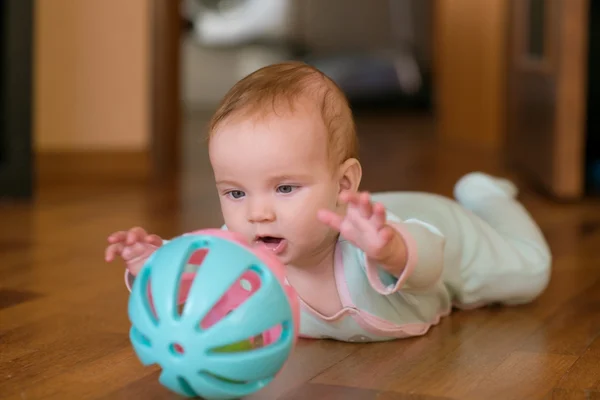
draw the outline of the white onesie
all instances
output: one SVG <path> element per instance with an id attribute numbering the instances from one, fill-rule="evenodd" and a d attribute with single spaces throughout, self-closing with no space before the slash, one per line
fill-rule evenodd
<path id="1" fill-rule="evenodd" d="M 473 308 L 493 303 L 515 305 L 533 301 L 546 287 L 550 278 L 551 255 L 541 231 L 521 204 L 515 200 L 516 190 L 510 182 L 490 177 L 480 173 L 472 173 L 460 180 L 454 189 L 458 201 L 432 194 L 409 192 L 394 192 L 374 194 L 371 199 L 382 203 L 388 209 L 388 220 L 397 227 L 407 243 L 409 258 L 403 274 L 396 278 L 375 265 L 369 265 L 363 252 L 342 238 L 337 243 L 334 263 L 336 284 L 343 308 L 336 315 L 325 317 L 304 303 L 300 328 L 303 336 L 351 341 L 377 341 L 423 335 L 455 306 L 459 308 Z"/>

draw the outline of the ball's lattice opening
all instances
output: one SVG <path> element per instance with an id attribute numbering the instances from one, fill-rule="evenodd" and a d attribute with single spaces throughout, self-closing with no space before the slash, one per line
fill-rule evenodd
<path id="1" fill-rule="evenodd" d="M 184 354 L 185 352 L 183 346 L 177 343 L 172 343 L 169 347 L 169 348 L 173 355 L 178 356 L 180 356 Z"/>

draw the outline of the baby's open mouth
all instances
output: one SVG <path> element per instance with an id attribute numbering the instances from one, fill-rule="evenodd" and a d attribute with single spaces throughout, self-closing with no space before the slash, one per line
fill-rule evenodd
<path id="1" fill-rule="evenodd" d="M 258 236 L 255 240 L 256 243 L 264 248 L 269 250 L 276 254 L 279 254 L 284 251 L 286 246 L 287 246 L 287 242 L 284 238 L 272 236 Z"/>
<path id="2" fill-rule="evenodd" d="M 282 240 L 282 238 L 275 237 L 269 236 L 265 236 L 263 237 L 259 237 L 258 240 L 266 244 L 268 248 L 269 247 L 274 247 L 278 245 Z"/>

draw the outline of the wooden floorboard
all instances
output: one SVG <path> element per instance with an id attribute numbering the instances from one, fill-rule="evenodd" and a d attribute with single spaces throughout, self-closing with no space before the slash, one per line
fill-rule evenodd
<path id="1" fill-rule="evenodd" d="M 476 399 L 600 399 L 600 201 L 591 198 L 576 204 L 559 204 L 541 194 L 502 165 L 500 155 L 486 150 L 433 140 L 434 125 L 430 118 L 418 116 L 392 117 L 362 117 L 358 120 L 365 174 L 363 188 L 369 190 L 426 190 L 450 196 L 454 182 L 464 173 L 477 169 L 512 177 L 522 186 L 522 200 L 539 222 L 555 255 L 551 283 L 540 299 L 530 305 L 507 308 L 498 307 L 456 312 L 422 337 L 378 344 L 352 344 L 321 340 L 302 340 L 277 379 L 250 399 L 423 400 Z M 102 257 L 107 233 L 139 224 L 167 238 L 191 229 L 220 226 L 221 220 L 205 149 L 190 135 L 184 151 L 182 180 L 159 188 L 133 181 L 41 179 L 36 197 L 31 203 L 0 203 L 0 399 L 177 399 L 158 383 L 158 367 L 142 367 L 132 350 L 128 337 L 127 292 L 123 284 L 122 266 L 105 264 Z M 201 119 L 189 121 L 186 129 L 192 130 L 205 123 Z"/>

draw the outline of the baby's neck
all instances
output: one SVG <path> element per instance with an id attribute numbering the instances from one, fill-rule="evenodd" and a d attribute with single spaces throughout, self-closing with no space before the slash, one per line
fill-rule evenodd
<path id="1" fill-rule="evenodd" d="M 286 271 L 294 273 L 294 272 L 303 274 L 304 275 L 308 274 L 313 275 L 321 275 L 330 271 L 333 267 L 335 250 L 337 242 L 337 236 L 334 240 L 330 240 L 328 243 L 316 250 L 311 254 L 296 262 L 292 263 L 286 265 Z"/>
<path id="2" fill-rule="evenodd" d="M 330 244 L 317 251 L 312 257 L 307 258 L 305 262 L 286 265 L 286 273 L 288 281 L 294 288 L 301 299 L 309 306 L 319 313 L 325 316 L 332 316 L 342 308 L 342 304 L 339 297 L 335 278 L 334 267 L 335 248 L 337 239 Z"/>

